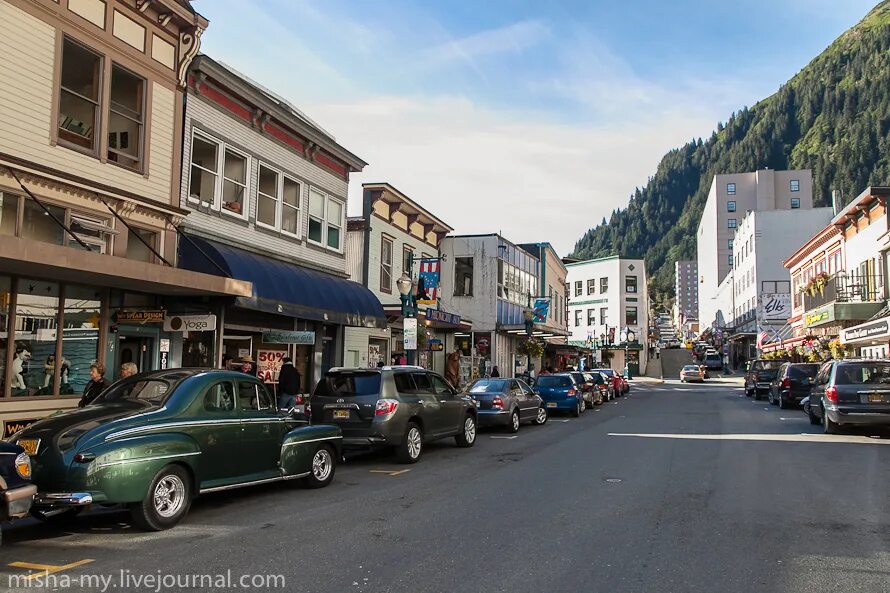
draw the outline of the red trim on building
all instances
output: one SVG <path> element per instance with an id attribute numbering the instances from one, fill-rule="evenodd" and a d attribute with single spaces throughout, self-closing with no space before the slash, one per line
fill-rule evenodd
<path id="1" fill-rule="evenodd" d="M 345 165 L 341 162 L 330 157 L 325 153 L 319 151 L 314 158 L 316 162 L 341 176 L 346 176 L 347 170 Z"/>
<path id="2" fill-rule="evenodd" d="M 266 123 L 264 127 L 265 132 L 282 142 L 295 149 L 301 154 L 305 154 L 305 145 L 303 141 L 280 127 L 272 123 Z"/>
<path id="3" fill-rule="evenodd" d="M 223 93 L 205 84 L 200 84 L 197 89 L 200 94 L 210 100 L 216 103 L 237 117 L 251 124 L 252 120 L 252 114 L 250 110 L 244 107 Z"/>

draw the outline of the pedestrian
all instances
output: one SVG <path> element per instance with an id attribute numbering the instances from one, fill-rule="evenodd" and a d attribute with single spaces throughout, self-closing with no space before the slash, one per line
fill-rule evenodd
<path id="1" fill-rule="evenodd" d="M 294 367 L 291 357 L 284 357 L 278 377 L 278 405 L 279 409 L 290 409 L 294 404 L 296 397 L 301 393 L 301 377 L 298 370 Z"/>
<path id="2" fill-rule="evenodd" d="M 120 379 L 124 379 L 134 375 L 138 374 L 138 368 L 136 364 L 132 362 L 122 363 L 120 370 Z"/>
<path id="3" fill-rule="evenodd" d="M 109 383 L 104 377 L 106 370 L 103 364 L 95 363 L 90 365 L 89 369 L 90 379 L 83 391 L 82 397 L 78 404 L 78 407 L 85 407 L 91 403 L 108 387 Z"/>
<path id="4" fill-rule="evenodd" d="M 498 366 L 494 365 L 491 372 L 491 377 L 495 378 L 499 378 L 500 376 Z"/>
<path id="5" fill-rule="evenodd" d="M 252 356 L 248 355 L 241 358 L 241 371 L 252 376 L 256 376 L 257 369 Z"/>

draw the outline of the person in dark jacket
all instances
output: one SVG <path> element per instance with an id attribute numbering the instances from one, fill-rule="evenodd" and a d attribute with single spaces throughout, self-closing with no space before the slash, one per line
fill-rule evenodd
<path id="1" fill-rule="evenodd" d="M 104 365 L 95 363 L 90 365 L 90 380 L 84 389 L 81 400 L 77 406 L 83 407 L 91 403 L 109 386 L 109 382 L 105 379 L 104 375 L 106 371 Z"/>
<path id="2" fill-rule="evenodd" d="M 499 378 L 500 376 L 499 370 L 497 366 L 493 366 L 490 376 L 494 378 Z"/>
<path id="3" fill-rule="evenodd" d="M 278 378 L 278 403 L 279 409 L 290 409 L 293 405 L 296 397 L 301 391 L 301 377 L 294 365 L 290 357 L 284 357 Z"/>

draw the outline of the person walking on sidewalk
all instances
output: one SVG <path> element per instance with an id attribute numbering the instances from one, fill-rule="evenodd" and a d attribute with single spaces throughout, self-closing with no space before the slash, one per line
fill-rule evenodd
<path id="1" fill-rule="evenodd" d="M 95 363 L 90 365 L 90 380 L 85 387 L 80 401 L 77 407 L 84 407 L 92 402 L 110 385 L 104 376 L 105 372 L 105 367 L 101 364 Z"/>
<path id="2" fill-rule="evenodd" d="M 279 409 L 290 409 L 294 404 L 297 395 L 299 395 L 301 390 L 301 377 L 294 365 L 290 357 L 284 357 L 278 378 L 278 405 Z"/>

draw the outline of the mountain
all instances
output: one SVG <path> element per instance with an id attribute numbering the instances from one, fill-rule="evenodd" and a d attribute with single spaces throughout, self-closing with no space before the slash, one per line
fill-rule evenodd
<path id="1" fill-rule="evenodd" d="M 634 190 L 626 209 L 613 211 L 609 219 L 586 232 L 577 242 L 572 257 L 588 258 L 614 254 L 645 258 L 656 306 L 663 306 L 672 295 L 674 261 L 695 258 L 695 234 L 714 174 L 735 173 L 764 169 L 813 169 L 815 204 L 829 205 L 831 190 L 838 189 L 847 202 L 870 185 L 887 185 L 890 180 L 890 0 L 884 0 L 769 98 L 733 114 L 725 124 L 720 123 L 708 140 L 696 139 L 666 154 L 645 187 Z"/>

